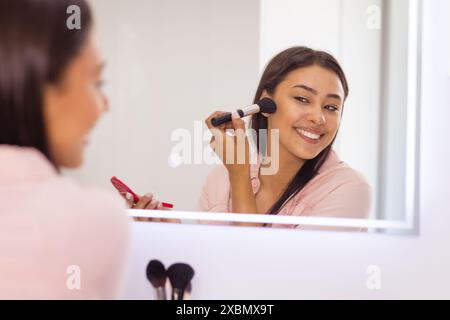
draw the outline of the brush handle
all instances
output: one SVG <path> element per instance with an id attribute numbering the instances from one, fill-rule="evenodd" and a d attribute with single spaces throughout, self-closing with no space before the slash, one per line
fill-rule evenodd
<path id="1" fill-rule="evenodd" d="M 155 288 L 156 296 L 157 300 L 167 300 L 165 288 L 163 287 L 157 287 Z"/>
<path id="2" fill-rule="evenodd" d="M 211 119 L 211 124 L 215 127 L 216 127 L 224 123 L 230 122 L 232 119 L 232 113 L 226 113 L 220 116 L 216 117 L 215 117 Z M 244 110 L 238 109 L 236 111 L 239 115 L 241 118 L 245 116 Z"/>
<path id="3" fill-rule="evenodd" d="M 211 124 L 215 127 L 216 127 L 224 123 L 230 122 L 231 120 L 231 113 L 226 113 L 226 114 L 216 117 L 212 118 L 211 120 Z"/>
<path id="4" fill-rule="evenodd" d="M 191 292 L 192 288 L 191 283 L 189 283 L 184 291 L 183 300 L 191 300 Z"/>
<path id="5" fill-rule="evenodd" d="M 177 288 L 173 288 L 172 293 L 172 300 L 183 300 L 184 292 L 184 290 Z"/>

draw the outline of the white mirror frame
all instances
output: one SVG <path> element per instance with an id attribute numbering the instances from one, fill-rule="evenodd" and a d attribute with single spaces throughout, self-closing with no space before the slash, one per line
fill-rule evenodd
<path id="1" fill-rule="evenodd" d="M 419 183 L 420 128 L 419 124 L 421 81 L 421 43 L 422 23 L 421 18 L 422 0 L 410 0 L 408 30 L 408 67 L 407 100 L 407 130 L 405 192 L 406 210 L 405 220 L 400 221 L 373 219 L 357 219 L 293 216 L 226 213 L 192 212 L 184 211 L 135 210 L 129 209 L 128 212 L 131 217 L 176 219 L 185 220 L 197 220 L 223 222 L 241 222 L 317 226 L 344 228 L 362 228 L 405 231 L 412 233 L 418 233 Z"/>

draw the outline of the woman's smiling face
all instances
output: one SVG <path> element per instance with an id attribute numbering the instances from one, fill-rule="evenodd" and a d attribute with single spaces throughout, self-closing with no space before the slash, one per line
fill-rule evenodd
<path id="1" fill-rule="evenodd" d="M 317 65 L 307 66 L 290 72 L 283 81 L 279 83 L 271 97 L 277 103 L 277 112 L 268 118 L 268 129 L 279 129 L 280 145 L 280 151 L 284 149 L 295 157 L 306 160 L 313 159 L 333 141 L 339 128 L 345 96 L 344 88 L 337 74 L 327 69 Z"/>

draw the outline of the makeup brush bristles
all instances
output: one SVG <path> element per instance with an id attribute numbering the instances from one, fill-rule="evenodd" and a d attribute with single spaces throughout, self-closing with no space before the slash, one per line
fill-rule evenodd
<path id="1" fill-rule="evenodd" d="M 166 270 L 164 266 L 160 261 L 156 260 L 151 260 L 147 266 L 146 270 L 146 274 L 147 278 L 155 289 L 156 293 L 156 298 L 159 300 L 166 300 L 166 293 L 165 288 L 167 277 Z"/>
<path id="2" fill-rule="evenodd" d="M 168 268 L 167 272 L 170 282 L 172 286 L 172 300 L 182 300 L 183 298 L 184 292 L 187 286 L 188 286 L 194 275 L 194 270 L 188 265 L 184 263 L 175 263 Z"/>
<path id="3" fill-rule="evenodd" d="M 147 267 L 146 274 L 148 279 L 155 288 L 158 287 L 164 287 L 166 282 L 167 274 L 166 276 L 166 271 L 164 266 L 160 261 L 156 260 L 151 260 L 148 265 Z"/>
<path id="4" fill-rule="evenodd" d="M 266 113 L 270 114 L 271 113 L 275 113 L 277 109 L 277 105 L 276 104 L 272 99 L 268 98 L 264 98 L 257 102 L 257 103 L 260 108 L 260 112 L 262 113 Z"/>

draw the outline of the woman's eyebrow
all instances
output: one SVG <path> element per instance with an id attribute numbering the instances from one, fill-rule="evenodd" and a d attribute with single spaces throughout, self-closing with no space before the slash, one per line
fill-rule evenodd
<path id="1" fill-rule="evenodd" d="M 317 96 L 318 92 L 318 91 L 310 87 L 305 85 L 299 84 L 300 85 L 295 85 L 294 88 L 301 88 L 310 92 Z M 342 101 L 342 99 L 340 95 L 333 93 L 329 93 L 331 94 L 327 94 L 327 97 L 336 99 Z"/>

